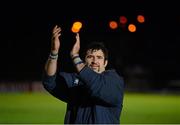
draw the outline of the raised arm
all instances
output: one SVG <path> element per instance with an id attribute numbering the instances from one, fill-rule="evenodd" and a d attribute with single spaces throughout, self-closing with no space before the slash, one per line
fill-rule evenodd
<path id="1" fill-rule="evenodd" d="M 57 64 L 58 54 L 60 46 L 60 42 L 59 38 L 61 35 L 61 29 L 60 27 L 56 25 L 53 29 L 52 31 L 51 44 L 51 48 L 49 57 L 47 61 L 46 62 L 45 67 L 45 71 L 47 75 L 52 76 L 56 73 L 57 69 Z"/>
<path id="2" fill-rule="evenodd" d="M 77 69 L 77 72 L 80 72 L 83 68 L 85 65 L 84 63 L 79 56 L 80 44 L 80 38 L 79 33 L 76 33 L 76 41 L 70 53 L 72 59 L 76 69 Z"/>

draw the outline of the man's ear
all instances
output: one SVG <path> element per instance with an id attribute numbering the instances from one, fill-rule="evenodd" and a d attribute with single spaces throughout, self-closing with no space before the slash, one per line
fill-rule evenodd
<path id="1" fill-rule="evenodd" d="M 108 63 L 108 60 L 105 60 L 104 65 L 106 67 Z"/>

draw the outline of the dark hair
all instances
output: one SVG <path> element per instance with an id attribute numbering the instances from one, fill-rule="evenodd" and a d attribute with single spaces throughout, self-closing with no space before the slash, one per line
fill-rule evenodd
<path id="1" fill-rule="evenodd" d="M 86 56 L 88 50 L 93 50 L 91 51 L 96 50 L 102 50 L 103 54 L 104 54 L 105 60 L 108 60 L 108 50 L 105 46 L 103 42 L 98 42 L 94 41 L 96 42 L 91 42 L 91 43 L 87 45 L 83 52 L 83 56 L 82 54 L 83 58 L 85 58 L 85 54 Z"/>

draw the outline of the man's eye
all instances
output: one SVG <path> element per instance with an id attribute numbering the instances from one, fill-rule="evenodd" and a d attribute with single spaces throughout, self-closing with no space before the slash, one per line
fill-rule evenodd
<path id="1" fill-rule="evenodd" d="M 103 57 L 102 56 L 98 56 L 98 59 L 103 59 Z"/>
<path id="2" fill-rule="evenodd" d="M 87 58 L 92 58 L 92 56 L 87 56 Z"/>

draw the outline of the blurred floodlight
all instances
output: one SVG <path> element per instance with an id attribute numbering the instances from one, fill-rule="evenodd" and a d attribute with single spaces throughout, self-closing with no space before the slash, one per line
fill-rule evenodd
<path id="1" fill-rule="evenodd" d="M 127 18 L 124 16 L 120 16 L 119 19 L 120 24 L 126 24 L 127 22 Z"/>
<path id="2" fill-rule="evenodd" d="M 117 29 L 118 25 L 116 21 L 110 21 L 109 23 L 109 27 L 112 29 Z"/>
<path id="3" fill-rule="evenodd" d="M 73 23 L 71 30 L 74 34 L 75 33 L 79 32 L 82 27 L 82 23 L 79 21 L 77 21 Z"/>
<path id="4" fill-rule="evenodd" d="M 129 24 L 128 26 L 128 30 L 131 32 L 136 32 L 136 25 L 132 24 Z"/>
<path id="5" fill-rule="evenodd" d="M 145 21 L 145 17 L 142 15 L 137 15 L 137 21 L 140 23 L 144 23 Z"/>

